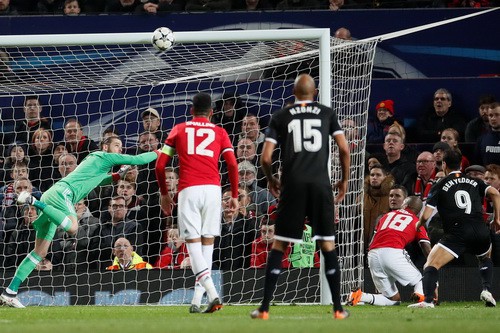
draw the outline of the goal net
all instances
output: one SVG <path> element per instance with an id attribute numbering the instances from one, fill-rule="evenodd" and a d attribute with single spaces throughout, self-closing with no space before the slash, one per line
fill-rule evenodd
<path id="1" fill-rule="evenodd" d="M 300 73 L 310 73 L 319 85 L 319 102 L 332 106 L 337 112 L 350 144 L 352 164 L 348 192 L 345 200 L 337 209 L 338 241 L 342 272 L 342 292 L 345 297 L 353 283 L 362 281 L 363 272 L 361 211 L 358 204 L 363 186 L 365 136 L 372 67 L 376 41 L 348 41 L 331 38 L 329 29 L 299 29 L 293 30 L 174 32 L 176 43 L 172 49 L 160 53 L 150 43 L 152 33 L 70 35 L 0 36 L 0 79 L 3 85 L 0 94 L 3 159 L 1 220 L 3 225 L 1 246 L 2 274 L 0 281 L 6 287 L 20 262 L 33 248 L 35 236 L 31 224 L 37 212 L 15 204 L 13 194 L 25 186 L 38 196 L 74 167 L 66 152 L 75 154 L 78 163 L 88 150 L 97 149 L 89 140 L 98 145 L 107 130 L 115 132 L 122 139 L 125 153 L 135 154 L 159 148 L 172 126 L 189 119 L 191 98 L 199 91 L 209 92 L 214 102 L 214 122 L 224 125 L 233 140 L 239 161 L 246 160 L 256 168 L 256 183 L 261 187 L 249 196 L 260 200 L 248 205 L 235 224 L 221 220 L 222 236 L 216 242 L 212 275 L 225 303 L 259 302 L 263 294 L 264 268 L 252 268 L 252 242 L 261 236 L 260 229 L 262 220 L 272 220 L 268 213 L 272 198 L 266 195 L 265 182 L 256 162 L 259 150 L 245 142 L 256 133 L 247 115 L 256 115 L 259 132 L 265 132 L 271 113 L 293 100 L 293 79 Z M 188 304 L 192 296 L 194 281 L 182 242 L 175 236 L 176 218 L 162 216 L 152 162 L 127 175 L 126 182 L 98 188 L 77 206 L 80 230 L 75 239 L 58 231 L 44 263 L 35 270 L 21 287 L 19 297 L 25 305 L 112 304 Z M 313 262 L 300 269 L 291 256 L 280 278 L 275 296 L 275 302 L 320 303 L 328 292 L 321 284 L 319 263 Z M 129 239 L 135 251 L 156 268 L 149 270 L 111 271 L 105 269 L 113 264 L 113 244 L 121 235 Z M 338 152 L 332 148 L 332 183 L 340 177 Z M 291 249 L 291 255 L 313 255 L 313 249 Z M 152 128 L 156 115 L 162 119 L 159 129 Z M 222 182 L 228 181 L 226 171 L 221 162 Z M 171 166 L 175 172 L 178 168 L 174 158 Z M 274 165 L 279 169 L 279 158 Z"/>

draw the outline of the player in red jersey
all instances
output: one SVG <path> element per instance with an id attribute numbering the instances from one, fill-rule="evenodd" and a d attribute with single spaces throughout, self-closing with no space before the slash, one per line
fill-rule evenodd
<path id="1" fill-rule="evenodd" d="M 205 93 L 199 93 L 194 96 L 191 111 L 193 119 L 175 126 L 170 133 L 161 152 L 156 164 L 156 175 L 160 188 L 162 209 L 168 216 L 172 212 L 172 199 L 169 195 L 165 177 L 165 168 L 171 157 L 177 152 L 180 166 L 178 189 L 178 223 L 180 235 L 185 238 L 193 272 L 196 277 L 197 285 L 190 312 L 201 312 L 200 305 L 203 292 L 207 292 L 209 302 L 208 306 L 204 312 L 209 313 L 219 310 L 223 305 L 218 295 L 211 277 L 212 258 L 214 246 L 214 238 L 220 234 L 221 207 L 221 189 L 218 162 L 221 154 L 227 165 L 231 187 L 230 209 L 235 211 L 239 209 L 238 198 L 238 169 L 233 147 L 226 131 L 222 128 L 210 122 L 210 118 L 212 114 L 211 97 Z"/>
<path id="2" fill-rule="evenodd" d="M 414 287 L 414 293 L 411 298 L 417 301 L 423 300 L 422 274 L 413 264 L 404 248 L 417 239 L 426 258 L 431 249 L 429 238 L 423 227 L 417 232 L 415 226 L 419 220 L 417 216 L 422 208 L 422 202 L 416 195 L 406 198 L 401 209 L 386 213 L 380 220 L 369 248 L 368 257 L 368 262 L 373 282 L 376 288 L 381 294 L 375 294 L 363 293 L 360 288 L 352 292 L 348 301 L 349 305 L 356 305 L 360 302 L 379 306 L 400 305 L 401 297 L 395 282 L 399 282 L 403 286 L 410 285 Z"/>

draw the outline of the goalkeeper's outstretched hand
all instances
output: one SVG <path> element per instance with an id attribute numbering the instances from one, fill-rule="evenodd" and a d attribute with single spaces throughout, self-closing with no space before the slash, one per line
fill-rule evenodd
<path id="1" fill-rule="evenodd" d="M 123 180 L 128 172 L 131 168 L 131 166 L 129 165 L 122 165 L 118 171 L 119 172 L 112 173 L 112 179 L 115 183 L 116 182 L 120 180 Z"/>

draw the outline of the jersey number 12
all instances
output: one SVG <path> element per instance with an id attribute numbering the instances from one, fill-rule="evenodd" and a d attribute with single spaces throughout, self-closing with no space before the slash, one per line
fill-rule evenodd
<path id="1" fill-rule="evenodd" d="M 198 128 L 186 127 L 185 131 L 187 135 L 187 151 L 188 155 L 193 155 L 193 154 L 212 157 L 214 156 L 214 152 L 207 148 L 215 139 L 215 133 L 212 129 L 208 128 Z M 204 139 L 196 145 L 195 137 L 204 137 Z"/>

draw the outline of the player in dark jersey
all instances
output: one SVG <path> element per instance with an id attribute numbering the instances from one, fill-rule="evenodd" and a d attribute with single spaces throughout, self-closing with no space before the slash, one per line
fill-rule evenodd
<path id="1" fill-rule="evenodd" d="M 251 313 L 251 318 L 268 319 L 269 306 L 281 269 L 282 257 L 289 243 L 300 243 L 302 238 L 304 219 L 308 217 L 312 227 L 313 239 L 318 241 L 325 260 L 325 273 L 332 295 L 335 319 L 344 319 L 350 314 L 342 308 L 340 300 L 340 269 L 335 248 L 334 212 L 332 187 L 330 181 L 330 135 L 339 147 L 342 178 L 337 184 L 338 192 L 334 203 L 342 201 L 347 190 L 350 161 L 348 144 L 343 131 L 339 124 L 336 113 L 330 108 L 313 101 L 317 91 L 314 80 L 308 74 L 302 74 L 295 79 L 294 87 L 295 103 L 274 113 L 267 131 L 261 159 L 262 169 L 268 181 L 271 192 L 276 196 L 281 196 L 277 214 L 275 239 L 267 260 L 264 294 L 262 305 Z M 273 151 L 277 144 L 281 145 L 283 160 L 281 181 L 273 176 L 271 169 Z"/>
<path id="2" fill-rule="evenodd" d="M 493 265 L 491 259 L 491 243 L 489 229 L 482 216 L 483 209 L 482 204 L 485 195 L 489 196 L 494 206 L 494 222 L 500 227 L 500 194 L 497 190 L 478 179 L 469 177 L 460 172 L 461 154 L 455 151 L 447 151 L 443 160 L 443 168 L 447 176 L 434 186 L 429 194 L 426 207 L 416 227 L 417 229 L 426 224 L 436 208 L 442 219 L 444 234 L 440 241 L 433 248 L 424 267 L 423 286 L 425 297 L 423 302 L 410 305 L 409 307 L 432 308 L 433 293 L 438 279 L 438 270 L 453 259 L 462 255 L 465 251 L 469 251 L 476 255 L 479 260 L 479 267 L 483 288 L 480 297 L 487 306 L 495 306 L 496 302 L 489 290 L 491 286 L 493 271 Z"/>

